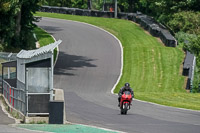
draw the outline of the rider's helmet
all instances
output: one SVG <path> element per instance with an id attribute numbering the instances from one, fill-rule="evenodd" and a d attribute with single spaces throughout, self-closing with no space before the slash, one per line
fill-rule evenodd
<path id="1" fill-rule="evenodd" d="M 130 84 L 129 83 L 125 83 L 124 87 L 125 86 L 126 87 L 130 87 Z"/>

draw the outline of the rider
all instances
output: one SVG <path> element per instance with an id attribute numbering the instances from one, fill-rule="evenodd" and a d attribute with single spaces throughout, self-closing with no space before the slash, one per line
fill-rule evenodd
<path id="1" fill-rule="evenodd" d="M 134 93 L 132 89 L 131 87 L 130 89 L 130 84 L 129 83 L 125 83 L 124 87 L 121 88 L 118 94 L 119 98 L 118 96 L 118 102 L 119 102 L 118 106 L 120 106 L 121 97 L 123 93 L 123 92 L 128 91 L 131 93 L 133 99 L 134 97 Z"/>

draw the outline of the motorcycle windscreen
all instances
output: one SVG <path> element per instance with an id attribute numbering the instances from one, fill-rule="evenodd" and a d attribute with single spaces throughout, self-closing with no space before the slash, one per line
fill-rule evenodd
<path id="1" fill-rule="evenodd" d="M 130 95 L 131 94 L 130 91 L 125 91 L 124 94 L 126 95 Z"/>

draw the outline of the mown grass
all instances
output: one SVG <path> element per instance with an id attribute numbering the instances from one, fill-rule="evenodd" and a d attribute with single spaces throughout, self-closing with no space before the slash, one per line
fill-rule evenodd
<path id="1" fill-rule="evenodd" d="M 42 29 L 38 27 L 37 26 L 34 30 L 34 32 L 36 35 L 37 41 L 39 42 L 40 46 L 41 47 L 49 44 L 54 42 L 54 40 L 51 35 Z"/>
<path id="2" fill-rule="evenodd" d="M 132 22 L 126 20 L 90 17 L 68 15 L 52 13 L 47 13 L 37 12 L 35 16 L 46 17 L 57 18 L 69 20 L 73 20 L 88 23 L 102 28 L 108 31 L 113 34 L 122 42 L 124 54 L 123 56 L 124 58 L 123 62 L 124 62 L 123 74 L 120 81 L 117 86 L 114 92 L 117 93 L 124 83 L 129 82 L 132 86 L 134 90 L 135 94 L 135 98 L 142 100 L 153 102 L 165 105 L 178 107 L 191 109 L 200 110 L 200 94 L 195 94 L 187 93 L 184 88 L 185 81 L 185 77 L 182 76 L 182 72 L 181 68 L 184 57 L 184 54 L 182 50 L 178 48 L 165 47 L 158 39 L 146 33 L 143 29 Z"/>
<path id="3" fill-rule="evenodd" d="M 51 43 L 55 42 L 51 35 L 42 29 L 38 27 L 37 26 L 34 30 L 34 32 L 36 35 L 36 36 L 38 43 L 39 41 L 40 47 L 45 46 Z M 57 53 L 57 47 L 54 51 L 54 61 L 55 61 Z"/>

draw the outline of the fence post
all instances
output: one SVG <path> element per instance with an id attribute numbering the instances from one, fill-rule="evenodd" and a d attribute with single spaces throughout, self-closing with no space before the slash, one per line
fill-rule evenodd
<path id="1" fill-rule="evenodd" d="M 25 89 L 25 108 L 26 110 L 25 109 L 26 113 L 25 111 L 26 116 L 28 116 L 28 68 L 25 68 L 25 86 L 26 84 Z"/>
<path id="2" fill-rule="evenodd" d="M 14 94 L 14 90 L 15 92 L 14 88 L 12 88 L 13 90 L 13 97 L 12 95 L 13 99 L 13 108 L 14 106 L 14 98 L 15 100 Z"/>
<path id="3" fill-rule="evenodd" d="M 53 101 L 53 75 L 54 71 L 53 73 L 54 65 L 54 53 L 53 51 L 52 51 L 51 55 L 52 53 L 51 58 L 51 62 L 50 75 L 50 80 L 49 78 L 50 82 L 50 101 Z"/>
<path id="4" fill-rule="evenodd" d="M 1 92 L 4 96 L 4 86 L 3 77 L 4 71 L 4 67 L 2 67 L 2 92 Z"/>
<path id="5" fill-rule="evenodd" d="M 115 15 L 114 15 L 116 19 L 117 17 L 117 0 L 115 0 Z"/>

